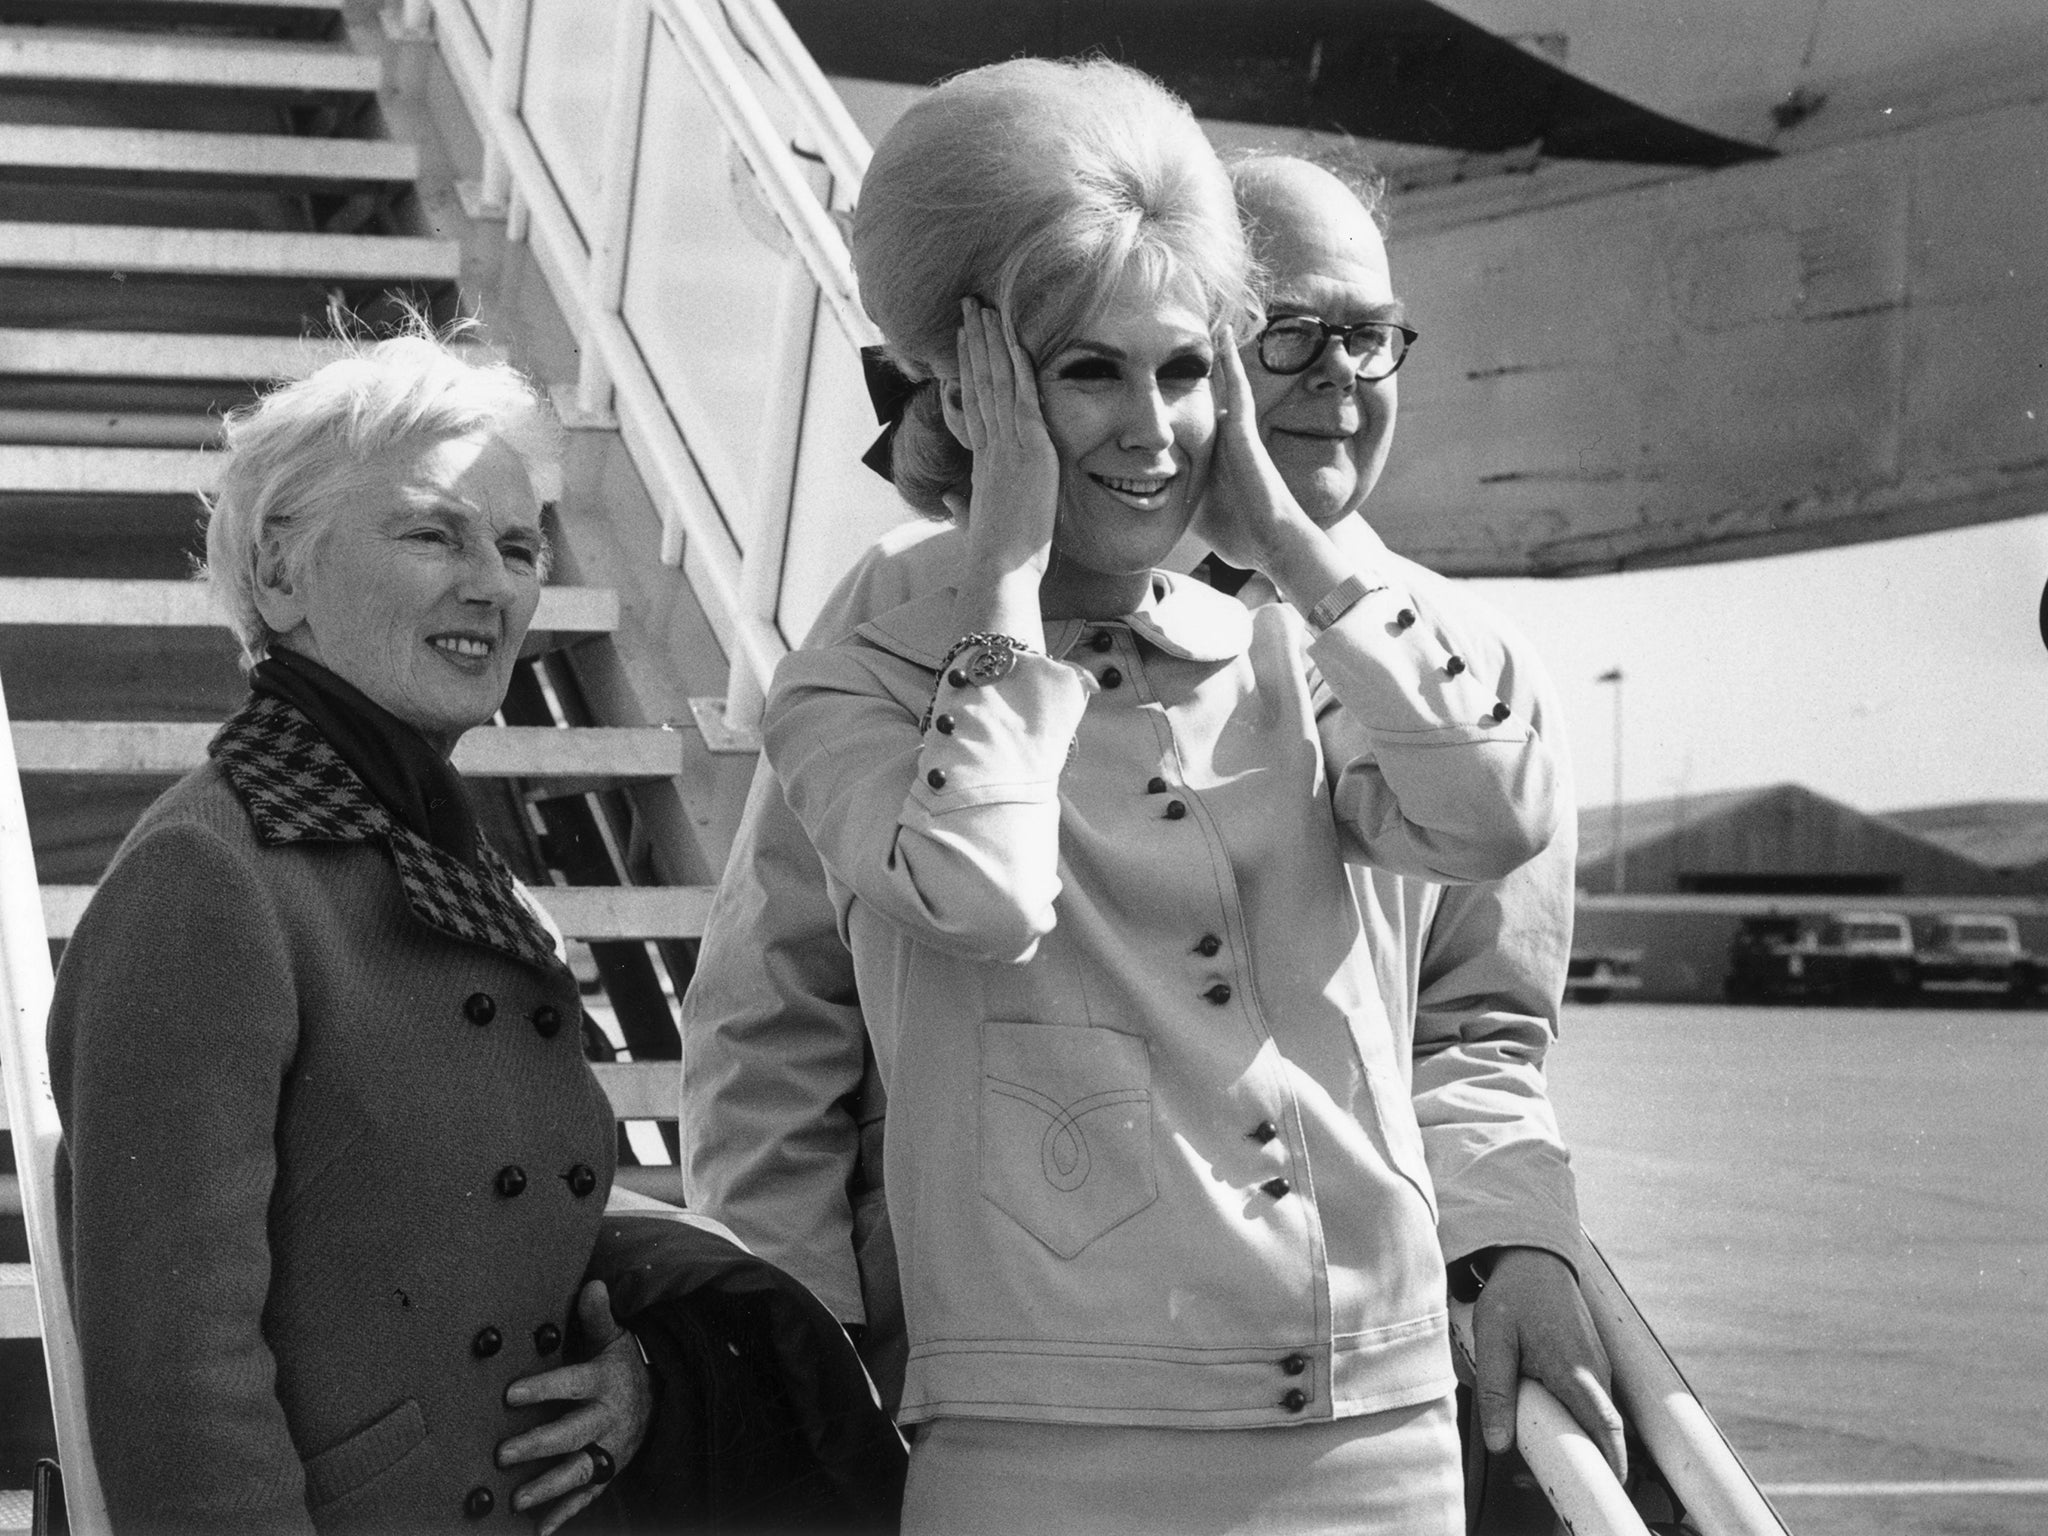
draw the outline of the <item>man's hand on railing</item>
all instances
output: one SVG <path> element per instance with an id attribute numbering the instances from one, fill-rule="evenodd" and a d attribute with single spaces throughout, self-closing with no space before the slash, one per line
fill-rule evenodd
<path id="1" fill-rule="evenodd" d="M 1514 1445 L 1519 1378 L 1527 1376 L 1543 1383 L 1584 1429 L 1620 1479 L 1627 1474 L 1622 1419 L 1611 1397 L 1611 1366 L 1570 1267 L 1552 1253 L 1534 1248 L 1506 1247 L 1499 1250 L 1473 1310 L 1475 1390 L 1481 1431 L 1488 1450 L 1498 1454 Z"/>

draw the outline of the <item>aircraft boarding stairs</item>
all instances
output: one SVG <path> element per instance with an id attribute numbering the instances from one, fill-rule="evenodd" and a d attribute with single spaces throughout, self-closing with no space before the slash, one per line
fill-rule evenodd
<path id="1" fill-rule="evenodd" d="M 70 932 L 120 837 L 169 780 L 203 760 L 206 740 L 244 693 L 232 642 L 188 572 L 220 411 L 323 362 L 331 306 L 388 321 L 399 293 L 438 318 L 481 312 L 480 341 L 552 384 L 572 437 L 555 572 L 500 724 L 471 733 L 457 752 L 488 834 L 567 932 L 594 1017 L 586 1041 L 622 1120 L 623 1184 L 674 1199 L 675 1009 L 754 761 L 752 729 L 768 672 L 857 549 L 904 514 L 885 488 L 852 467 L 871 432 L 854 351 L 868 338 L 837 226 L 865 167 L 866 146 L 778 13 L 764 1 L 396 0 L 381 13 L 367 0 L 0 0 L 0 688 L 0 889 L 0 979 L 9 1119 L 21 1172 L 0 1171 L 0 1488 L 27 1489 L 31 1461 L 59 1451 L 71 1530 L 104 1530 L 55 1249 L 47 1176 L 57 1133 L 41 1046 L 53 951 Z M 1597 1294 L 1605 1328 L 1643 1361 L 1631 1414 L 1704 1536 L 1780 1530 L 1609 1275 Z M 1523 1406 L 1537 1479 L 1577 1532 L 1645 1530 L 1636 1512 L 1530 1393 Z M 1495 1469 L 1484 1530 L 1553 1529 L 1533 1482 Z M 0 1532 L 29 1528 L 30 1497 L 0 1491 Z"/>

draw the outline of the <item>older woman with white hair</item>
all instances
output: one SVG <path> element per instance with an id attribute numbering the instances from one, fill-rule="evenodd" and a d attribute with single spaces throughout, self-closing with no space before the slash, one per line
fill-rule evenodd
<path id="1" fill-rule="evenodd" d="M 98 1467 L 117 1528 L 154 1531 L 429 1530 L 535 1514 L 550 1532 L 634 1461 L 656 1420 L 654 1366 L 743 1326 L 714 1298 L 677 1323 L 621 1328 L 604 1280 L 657 1301 L 736 1282 L 781 1321 L 781 1343 L 808 1328 L 806 1306 L 736 1250 L 669 1223 L 606 1221 L 615 1157 L 614 1117 L 581 1052 L 579 988 L 542 919 L 479 831 L 449 756 L 461 736 L 496 713 L 535 612 L 549 556 L 541 509 L 559 482 L 558 430 L 532 386 L 507 366 L 472 366 L 428 334 L 371 344 L 231 418 L 208 533 L 208 575 L 250 662 L 251 697 L 212 740 L 209 759 L 150 808 L 121 848 L 64 954 L 49 1026 L 54 1086 L 65 1130 L 57 1191 Z M 664 1395 L 683 1420 L 670 1462 L 618 1483 L 650 1489 L 633 1511 L 667 1530 L 704 1487 L 702 1400 L 680 1379 Z M 901 1446 L 873 1409 L 848 1347 L 853 1419 L 833 1431 L 869 1450 L 890 1520 Z M 674 1275 L 675 1242 L 695 1267 Z"/>

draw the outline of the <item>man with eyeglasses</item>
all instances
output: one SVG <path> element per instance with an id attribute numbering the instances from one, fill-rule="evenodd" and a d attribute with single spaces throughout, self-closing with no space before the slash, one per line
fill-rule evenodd
<path id="1" fill-rule="evenodd" d="M 1359 869 L 1354 881 L 1392 1023 L 1412 1042 L 1414 1100 L 1441 1212 L 1439 1228 L 1454 1290 L 1475 1290 L 1481 1425 L 1493 1450 L 1512 1442 L 1516 1376 L 1544 1380 L 1621 1469 L 1621 1423 L 1606 1393 L 1607 1365 L 1570 1268 L 1580 1242 L 1572 1178 L 1544 1089 L 1541 1062 L 1554 1031 L 1570 944 L 1576 838 L 1569 822 L 1549 850 L 1505 881 L 1453 889 Z M 900 1299 L 880 1182 L 884 1102 L 866 1042 L 851 966 L 819 863 L 765 763 L 757 773 L 683 1009 L 682 1156 L 687 1199 L 807 1284 L 850 1326 L 890 1404 L 902 1376 Z M 1385 464 L 1396 413 L 1395 373 L 1414 337 L 1392 292 L 1386 249 L 1371 213 L 1340 180 L 1300 160 L 1262 155 L 1233 166 L 1240 206 L 1269 279 L 1268 324 L 1243 350 L 1261 437 L 1291 493 L 1362 570 L 1394 564 L 1460 654 L 1541 731 L 1562 729 L 1550 686 L 1526 648 L 1445 579 L 1389 553 L 1358 512 Z M 833 594 L 812 633 L 828 641 L 928 585 L 959 543 L 941 524 L 896 529 Z M 1204 573 L 1251 604 L 1274 599 L 1262 580 L 1207 560 Z"/>

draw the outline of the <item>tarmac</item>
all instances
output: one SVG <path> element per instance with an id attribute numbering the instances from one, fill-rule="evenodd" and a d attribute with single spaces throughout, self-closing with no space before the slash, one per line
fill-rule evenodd
<path id="1" fill-rule="evenodd" d="M 1611 1004 L 1569 1007 L 1551 1067 L 1552 1094 L 1575 1158 L 1584 1222 L 1796 1536 L 2035 1536 L 2048 1531 L 2048 1013 Z"/>

